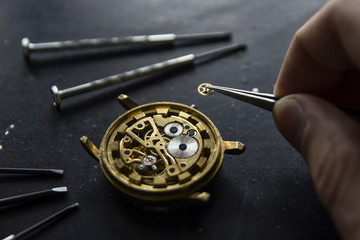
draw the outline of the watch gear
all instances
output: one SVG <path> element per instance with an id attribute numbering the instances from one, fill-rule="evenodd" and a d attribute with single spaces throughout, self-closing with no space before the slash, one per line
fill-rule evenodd
<path id="1" fill-rule="evenodd" d="M 209 89 L 209 88 L 207 87 L 212 85 L 208 83 L 203 83 L 199 85 L 197 91 L 198 89 L 198 93 L 205 96 L 208 96 L 214 93 L 214 90 Z"/>
<path id="2" fill-rule="evenodd" d="M 183 127 L 180 123 L 176 122 L 172 122 L 170 123 L 169 123 L 165 126 L 164 131 L 167 136 L 172 137 L 178 136 L 183 133 Z"/>
<path id="3" fill-rule="evenodd" d="M 197 152 L 199 148 L 199 144 L 195 138 L 184 135 L 180 135 L 182 136 L 173 137 L 175 138 L 171 139 L 167 146 L 167 150 L 170 154 L 172 157 L 177 158 L 183 159 L 188 158 L 192 156 Z"/>

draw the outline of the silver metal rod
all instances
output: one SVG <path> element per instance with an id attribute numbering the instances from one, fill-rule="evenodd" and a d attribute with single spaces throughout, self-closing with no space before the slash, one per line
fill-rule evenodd
<path id="1" fill-rule="evenodd" d="M 203 53 L 195 55 L 191 54 L 168 60 L 163 62 L 157 63 L 122 73 L 114 75 L 93 81 L 86 83 L 73 87 L 61 90 L 55 85 L 51 87 L 51 92 L 53 97 L 54 103 L 52 104 L 56 107 L 59 107 L 62 100 L 66 98 L 97 89 L 122 83 L 129 80 L 134 79 L 141 77 L 147 76 L 154 73 L 176 68 L 181 66 L 190 65 L 196 60 L 201 60 L 201 59 L 213 56 L 230 52 L 244 48 L 244 44 L 232 44 L 234 45 L 227 46 Z"/>
<path id="2" fill-rule="evenodd" d="M 279 100 L 280 98 L 280 97 L 270 93 L 263 93 L 251 91 L 240 89 L 225 87 L 219 86 L 209 85 L 206 87 L 212 90 L 215 90 L 215 88 L 220 89 L 220 88 L 224 90 L 228 90 L 239 93 L 244 93 L 249 94 L 255 96 L 263 97 L 268 99 Z"/>
<path id="3" fill-rule="evenodd" d="M 25 168 L 0 168 L 0 173 L 11 174 L 28 174 L 43 175 L 47 175 L 62 176 L 64 171 L 60 169 L 43 169 Z"/>
<path id="4" fill-rule="evenodd" d="M 53 42 L 33 43 L 26 37 L 22 39 L 21 43 L 23 51 L 24 56 L 27 57 L 33 52 L 45 51 L 52 50 L 75 49 L 86 48 L 95 48 L 116 46 L 127 45 L 140 45 L 163 44 L 169 44 L 173 43 L 177 40 L 202 40 L 223 39 L 230 38 L 232 33 L 226 32 L 210 32 L 208 33 L 182 34 L 177 35 L 172 33 L 168 34 L 145 35 L 131 36 L 120 37 L 104 38 L 83 39 L 77 40 L 57 41 Z"/>
<path id="5" fill-rule="evenodd" d="M 58 220 L 72 212 L 79 207 L 79 203 L 75 203 L 61 210 L 50 216 L 39 222 L 28 228 L 17 234 L 13 234 L 3 239 L 4 240 L 13 240 L 21 238 L 39 228 L 46 225 L 47 224 L 52 223 Z"/>
<path id="6" fill-rule="evenodd" d="M 67 192 L 67 187 L 56 187 L 58 188 L 54 188 L 40 191 L 24 194 L 10 197 L 6 198 L 0 199 L 0 206 L 4 206 L 21 202 L 28 201 L 36 199 L 53 195 L 63 194 Z"/>
<path id="7" fill-rule="evenodd" d="M 51 87 L 51 91 L 53 98 L 55 107 L 59 107 L 62 99 L 97 89 L 99 89 L 128 81 L 129 80 L 145 76 L 161 71 L 185 65 L 190 64 L 194 61 L 196 55 L 190 54 L 188 55 L 172 59 L 166 61 L 143 67 L 137 69 L 114 75 L 83 84 L 73 87 L 61 90 L 55 85 Z"/>

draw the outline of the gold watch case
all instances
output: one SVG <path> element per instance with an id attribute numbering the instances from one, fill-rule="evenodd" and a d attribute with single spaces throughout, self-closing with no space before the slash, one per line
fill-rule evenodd
<path id="1" fill-rule="evenodd" d="M 99 161 L 104 174 L 111 184 L 127 195 L 136 199 L 153 202 L 164 202 L 182 199 L 189 199 L 205 201 L 209 200 L 210 194 L 202 191 L 206 184 L 215 177 L 222 164 L 224 153 L 239 154 L 245 150 L 244 144 L 238 142 L 224 141 L 214 124 L 202 113 L 196 109 L 183 104 L 168 102 L 155 102 L 139 106 L 127 96 L 122 94 L 117 98 L 128 111 L 116 119 L 107 130 L 104 136 L 99 149 L 85 136 L 80 139 L 83 146 L 94 159 Z"/>

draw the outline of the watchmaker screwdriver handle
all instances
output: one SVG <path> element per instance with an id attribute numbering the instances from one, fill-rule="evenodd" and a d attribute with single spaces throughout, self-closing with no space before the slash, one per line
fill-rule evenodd
<path id="1" fill-rule="evenodd" d="M 193 62 L 195 56 L 192 54 L 172 59 L 162 62 L 142 67 L 122 73 L 110 76 L 97 80 L 67 89 L 63 90 L 62 94 L 63 98 L 76 94 L 89 91 L 103 87 L 114 85 L 125 82 L 129 80 L 146 76 L 160 71 L 164 71 L 172 68 L 181 66 L 189 64 Z"/>
<path id="2" fill-rule="evenodd" d="M 54 107 L 59 107 L 62 99 L 83 93 L 98 89 L 117 84 L 122 83 L 129 80 L 150 75 L 151 74 L 175 68 L 182 66 L 194 64 L 228 53 L 239 50 L 244 50 L 247 46 L 243 44 L 233 44 L 224 47 L 201 53 L 197 54 L 190 54 L 165 61 L 142 67 L 122 73 L 96 80 L 83 84 L 69 88 L 60 90 L 56 85 L 51 86 L 51 91 L 54 102 L 53 103 Z"/>
<path id="3" fill-rule="evenodd" d="M 71 49 L 107 47 L 115 46 L 128 45 L 139 45 L 160 44 L 173 43 L 176 38 L 176 34 L 160 34 L 156 35 L 149 35 L 127 36 L 123 37 L 101 38 L 88 39 L 72 40 L 60 41 L 37 43 L 32 43 L 29 38 L 23 38 L 21 44 L 22 42 L 23 51 L 25 56 L 34 51 L 60 50 L 65 49 Z"/>
<path id="4" fill-rule="evenodd" d="M 157 45 L 172 44 L 178 40 L 182 41 L 187 40 L 211 40 L 228 39 L 232 36 L 230 32 L 209 32 L 205 33 L 177 34 L 172 33 L 164 34 L 142 35 L 121 37 L 101 38 L 59 41 L 50 42 L 32 43 L 29 38 L 25 37 L 21 41 L 24 57 L 29 57 L 30 53 L 51 50 L 74 49 L 92 48 L 109 47 L 115 46 L 134 45 Z"/>
<path id="5" fill-rule="evenodd" d="M 195 54 L 190 54 L 188 55 L 182 56 L 158 63 L 142 67 L 122 73 L 96 80 L 83 84 L 66 89 L 60 90 L 55 86 L 52 87 L 51 90 L 54 100 L 54 104 L 55 106 L 59 105 L 62 99 L 97 89 L 122 83 L 127 81 L 133 79 L 146 76 L 151 74 L 181 66 L 192 64 L 195 58 Z"/>

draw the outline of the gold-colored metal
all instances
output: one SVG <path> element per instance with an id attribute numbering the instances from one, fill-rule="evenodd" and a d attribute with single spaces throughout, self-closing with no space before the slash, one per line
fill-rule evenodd
<path id="1" fill-rule="evenodd" d="M 138 106 L 137 104 L 125 95 L 120 95 L 118 99 L 129 110 L 114 121 L 105 133 L 99 149 L 86 137 L 81 137 L 81 143 L 91 156 L 99 160 L 103 172 L 108 180 L 122 192 L 134 198 L 147 201 L 156 202 L 184 199 L 206 201 L 211 197 L 209 193 L 201 191 L 210 180 L 214 178 L 221 166 L 224 153 L 239 154 L 245 150 L 244 145 L 239 142 L 231 142 L 223 141 L 219 132 L 209 118 L 196 109 L 182 104 L 169 102 L 157 102 Z"/>
<path id="2" fill-rule="evenodd" d="M 95 160 L 99 162 L 101 157 L 101 155 L 97 147 L 85 136 L 83 136 L 80 140 L 81 143 L 84 148 Z"/>
<path id="3" fill-rule="evenodd" d="M 192 194 L 187 198 L 190 200 L 205 202 L 207 202 L 210 198 L 210 194 L 206 192 L 197 192 Z"/>
<path id="4" fill-rule="evenodd" d="M 203 83 L 199 85 L 197 91 L 198 89 L 198 93 L 204 96 L 208 96 L 214 93 L 214 90 L 211 90 L 207 87 L 212 85 L 208 83 Z"/>
<path id="5" fill-rule="evenodd" d="M 244 152 L 245 150 L 245 145 L 243 143 L 235 141 L 224 141 L 225 149 L 225 153 L 228 154 L 240 154 Z"/>
<path id="6" fill-rule="evenodd" d="M 138 104 L 136 103 L 126 95 L 124 94 L 122 94 L 118 96 L 118 100 L 121 105 L 127 110 L 129 110 L 138 106 Z"/>

